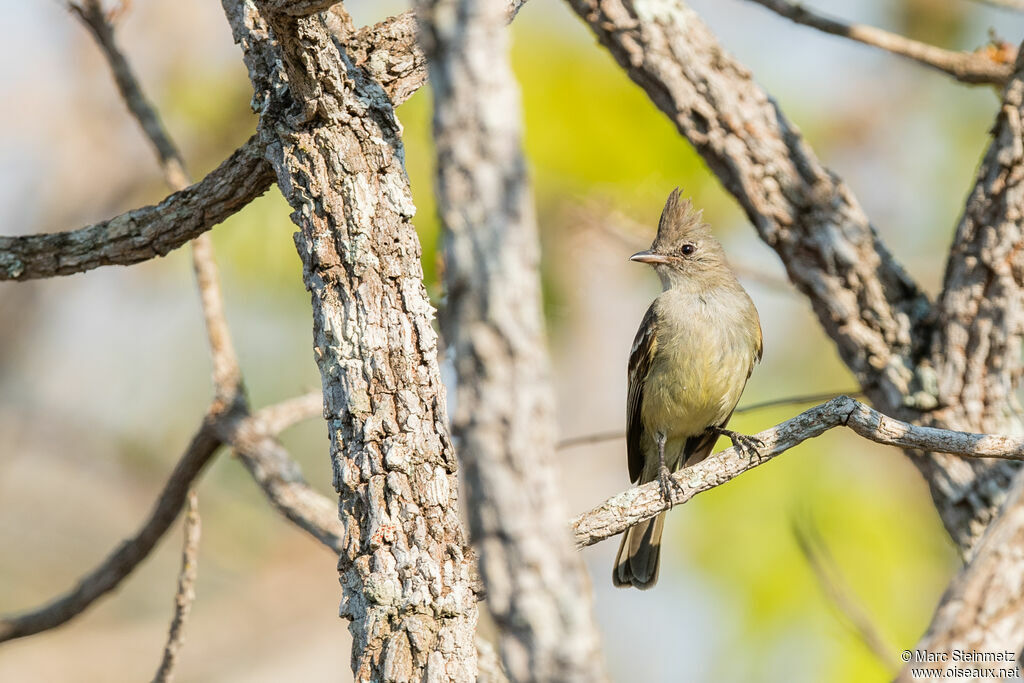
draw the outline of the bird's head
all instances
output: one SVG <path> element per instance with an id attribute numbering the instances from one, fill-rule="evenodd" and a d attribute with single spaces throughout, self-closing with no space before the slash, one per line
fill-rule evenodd
<path id="1" fill-rule="evenodd" d="M 653 265 L 665 288 L 703 281 L 724 270 L 728 272 L 721 244 L 712 236 L 709 225 L 702 221 L 702 211 L 694 211 L 690 199 L 683 199 L 678 187 L 669 196 L 660 219 L 657 234 L 649 250 L 639 252 L 631 256 L 629 260 Z"/>

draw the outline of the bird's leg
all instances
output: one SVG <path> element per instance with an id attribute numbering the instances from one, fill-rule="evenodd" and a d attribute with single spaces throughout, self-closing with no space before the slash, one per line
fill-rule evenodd
<path id="1" fill-rule="evenodd" d="M 753 436 L 743 434 L 721 427 L 713 427 L 711 430 L 718 434 L 729 438 L 737 452 L 750 458 L 758 454 L 759 449 L 764 447 L 764 443 L 759 439 Z"/>
<path id="2" fill-rule="evenodd" d="M 665 454 L 666 436 L 659 432 L 655 437 L 658 449 L 659 464 L 658 479 L 661 493 L 666 502 L 671 506 L 675 503 L 672 495 L 673 489 L 682 494 L 685 493 L 684 487 L 673 478 L 665 462 Z"/>

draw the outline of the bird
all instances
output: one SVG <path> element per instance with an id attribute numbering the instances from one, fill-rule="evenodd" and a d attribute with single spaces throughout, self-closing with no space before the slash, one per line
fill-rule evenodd
<path id="1" fill-rule="evenodd" d="M 631 482 L 642 484 L 657 480 L 662 495 L 671 506 L 673 489 L 682 489 L 670 474 L 706 459 L 720 436 L 728 436 L 738 450 L 750 454 L 764 445 L 757 439 L 725 428 L 755 366 L 762 356 L 762 334 L 759 316 L 753 302 L 728 265 L 723 248 L 692 204 L 677 187 L 669 196 L 659 220 L 657 233 L 649 250 L 634 253 L 629 260 L 651 265 L 660 279 L 663 289 L 646 311 L 633 342 L 628 365 L 627 418 L 627 463 Z M 658 578 L 665 511 L 656 517 L 634 525 L 624 533 L 615 562 L 612 580 L 617 587 L 653 588 Z"/>

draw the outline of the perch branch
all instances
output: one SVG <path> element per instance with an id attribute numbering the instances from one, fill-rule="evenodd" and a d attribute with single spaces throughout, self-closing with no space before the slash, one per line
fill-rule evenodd
<path id="1" fill-rule="evenodd" d="M 914 425 L 887 416 L 849 397 L 841 396 L 808 410 L 789 420 L 756 435 L 764 444 L 757 454 L 748 458 L 729 448 L 700 463 L 672 475 L 682 488 L 671 504 L 665 501 L 656 482 L 632 488 L 609 499 L 594 509 L 575 518 L 571 523 L 577 546 L 584 547 L 618 534 L 630 527 L 676 505 L 687 502 L 698 494 L 716 487 L 806 441 L 838 426 L 845 426 L 861 436 L 877 443 L 909 449 L 956 454 L 970 457 L 1024 460 L 1024 438 L 961 432 Z"/>

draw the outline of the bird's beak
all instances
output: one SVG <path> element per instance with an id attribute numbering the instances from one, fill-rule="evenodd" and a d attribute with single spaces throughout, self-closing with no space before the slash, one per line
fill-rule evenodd
<path id="1" fill-rule="evenodd" d="M 663 255 L 655 253 L 649 250 L 645 250 L 634 254 L 630 257 L 630 261 L 632 261 L 649 264 L 664 264 L 669 263 L 669 259 Z"/>

